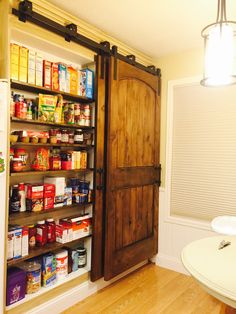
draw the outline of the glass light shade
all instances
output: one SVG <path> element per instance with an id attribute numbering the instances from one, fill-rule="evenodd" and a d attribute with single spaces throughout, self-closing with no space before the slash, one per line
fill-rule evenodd
<path id="1" fill-rule="evenodd" d="M 207 86 L 221 86 L 228 85 L 236 83 L 236 41 L 235 22 L 223 22 L 221 23 L 217 23 L 210 25 L 203 30 L 202 35 L 204 37 L 205 51 L 205 63 L 204 78 L 201 82 L 202 85 Z"/>

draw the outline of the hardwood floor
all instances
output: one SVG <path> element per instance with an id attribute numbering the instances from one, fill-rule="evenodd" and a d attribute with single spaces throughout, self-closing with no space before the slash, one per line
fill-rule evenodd
<path id="1" fill-rule="evenodd" d="M 202 314 L 221 314 L 222 303 L 209 295 L 190 277 L 173 271 L 158 267 L 152 264 L 148 264 L 142 268 L 91 296 L 65 311 L 64 314 L 100 314 L 98 313 L 116 314 L 120 313 L 125 314 L 129 314 L 133 313 L 138 314 Z"/>

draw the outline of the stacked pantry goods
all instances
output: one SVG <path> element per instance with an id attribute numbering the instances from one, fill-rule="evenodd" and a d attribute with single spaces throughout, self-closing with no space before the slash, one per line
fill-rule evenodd
<path id="1" fill-rule="evenodd" d="M 93 103 L 94 83 L 94 72 L 88 69 L 80 70 L 80 66 L 76 66 L 59 62 L 53 58 L 44 58 L 42 54 L 17 44 L 11 44 L 11 86 L 12 90 L 10 107 L 11 125 L 10 143 L 11 141 L 10 157 L 11 161 L 10 180 L 9 220 L 8 249 L 7 306 L 24 298 L 25 294 L 31 294 L 50 286 L 59 281 L 63 282 L 70 272 L 75 272 L 81 267 L 85 267 L 88 252 L 88 264 L 85 271 L 79 271 L 67 279 L 75 278 L 90 270 L 91 246 L 92 200 L 94 153 L 93 148 L 95 128 L 91 126 L 91 117 L 94 117 L 95 107 Z M 47 177 L 49 170 L 52 177 Z"/>
<path id="2" fill-rule="evenodd" d="M 43 60 L 42 54 L 34 51 L 25 47 L 20 46 L 12 42 L 10 50 L 11 52 L 11 79 L 50 89 L 57 91 L 65 92 L 89 98 L 93 98 L 93 73 L 90 69 L 81 70 L 73 68 L 72 66 L 61 63 L 57 63 L 46 60 Z"/>
<path id="3" fill-rule="evenodd" d="M 39 291 L 41 287 L 47 288 L 65 279 L 70 273 L 78 271 L 78 269 L 85 267 L 87 262 L 86 253 L 86 249 L 81 244 L 80 246 L 72 249 L 68 248 L 64 248 L 54 253 L 48 253 L 42 256 L 21 264 L 18 267 L 10 268 L 7 275 L 7 305 L 11 305 L 25 298 L 25 294 L 31 294 Z"/>

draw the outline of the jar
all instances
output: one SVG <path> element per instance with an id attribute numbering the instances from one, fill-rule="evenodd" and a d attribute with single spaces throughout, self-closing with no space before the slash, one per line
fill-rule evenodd
<path id="1" fill-rule="evenodd" d="M 76 129 L 74 136 L 74 143 L 77 144 L 83 144 L 83 133 L 82 129 Z"/>
<path id="2" fill-rule="evenodd" d="M 74 115 L 75 124 L 79 124 L 80 116 L 80 105 L 79 103 L 75 103 L 74 106 L 74 111 L 75 117 Z"/>
<path id="3" fill-rule="evenodd" d="M 50 129 L 49 131 L 49 135 L 52 136 L 57 136 L 57 133 L 58 129 Z"/>
<path id="4" fill-rule="evenodd" d="M 68 273 L 68 251 L 66 250 L 60 250 L 55 254 L 56 256 L 56 276 L 58 281 L 65 279 Z"/>
<path id="5" fill-rule="evenodd" d="M 47 242 L 47 227 L 44 220 L 40 221 L 38 221 L 37 224 L 36 241 L 36 245 L 40 247 L 45 246 Z"/>
<path id="6" fill-rule="evenodd" d="M 85 116 L 85 121 L 84 125 L 86 126 L 90 126 L 90 120 L 91 120 L 90 116 Z"/>
<path id="7" fill-rule="evenodd" d="M 64 170 L 71 170 L 72 168 L 72 154 L 69 152 L 61 152 L 61 169 Z"/>
<path id="8" fill-rule="evenodd" d="M 62 129 L 61 134 L 61 143 L 68 143 L 69 142 L 69 138 L 68 131 L 67 129 Z"/>
<path id="9" fill-rule="evenodd" d="M 56 132 L 57 143 L 61 143 L 61 141 L 62 133 L 60 129 L 57 129 Z"/>
<path id="10" fill-rule="evenodd" d="M 61 170 L 61 158 L 58 152 L 57 154 L 57 151 L 53 151 L 49 159 L 49 162 L 50 170 Z"/>
<path id="11" fill-rule="evenodd" d="M 78 267 L 81 268 L 85 267 L 87 263 L 87 253 L 86 248 L 79 248 L 77 249 L 78 255 Z"/>
<path id="12" fill-rule="evenodd" d="M 50 243 L 55 242 L 56 240 L 56 227 L 55 222 L 53 218 L 50 218 L 46 220 L 47 230 L 47 242 Z"/>
<path id="13" fill-rule="evenodd" d="M 34 248 L 36 245 L 36 236 L 37 230 L 35 226 L 36 225 L 30 225 L 28 226 L 29 234 L 29 246 L 30 248 Z"/>
<path id="14" fill-rule="evenodd" d="M 11 162 L 11 171 L 14 172 L 19 172 L 23 171 L 23 163 L 21 159 L 22 158 L 13 158 Z"/>
<path id="15" fill-rule="evenodd" d="M 81 114 L 80 116 L 79 125 L 84 126 L 85 124 L 85 118 L 84 114 Z"/>
<path id="16" fill-rule="evenodd" d="M 69 130 L 68 133 L 68 140 L 69 144 L 74 144 L 74 136 L 75 132 L 73 130 Z"/>
<path id="17" fill-rule="evenodd" d="M 30 294 L 38 292 L 41 287 L 41 266 L 39 263 L 32 261 L 34 262 L 25 262 L 22 266 L 26 273 L 26 294 Z"/>
<path id="18" fill-rule="evenodd" d="M 15 149 L 15 153 L 14 157 L 16 158 L 20 158 L 22 160 L 23 168 L 25 168 L 27 163 L 28 158 L 28 154 L 25 149 L 19 148 L 17 149 Z"/>
<path id="19" fill-rule="evenodd" d="M 27 117 L 27 105 L 25 101 L 24 100 L 24 96 L 22 95 L 17 95 L 20 96 L 16 98 L 18 98 L 15 104 L 15 111 L 16 117 L 22 119 L 26 119 Z"/>
<path id="20" fill-rule="evenodd" d="M 84 116 L 86 117 L 90 117 L 90 106 L 88 105 L 84 105 L 83 110 Z"/>
<path id="21" fill-rule="evenodd" d="M 12 148 L 10 148 L 10 162 L 13 160 L 14 156 L 14 149 Z"/>

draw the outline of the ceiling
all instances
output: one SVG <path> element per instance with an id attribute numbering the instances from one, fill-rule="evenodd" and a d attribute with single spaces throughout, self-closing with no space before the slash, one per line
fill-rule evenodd
<path id="1" fill-rule="evenodd" d="M 118 0 L 109 1 L 107 0 L 68 0 L 64 1 L 58 0 L 48 0 L 53 4 L 66 11 L 90 23 L 120 40 L 132 47 L 141 51 L 154 58 L 169 54 L 185 51 L 191 49 L 203 47 L 203 41 L 200 34 L 203 27 L 210 23 L 214 22 L 216 18 L 217 0 Z M 227 0 L 227 19 L 236 20 L 236 0 Z"/>

